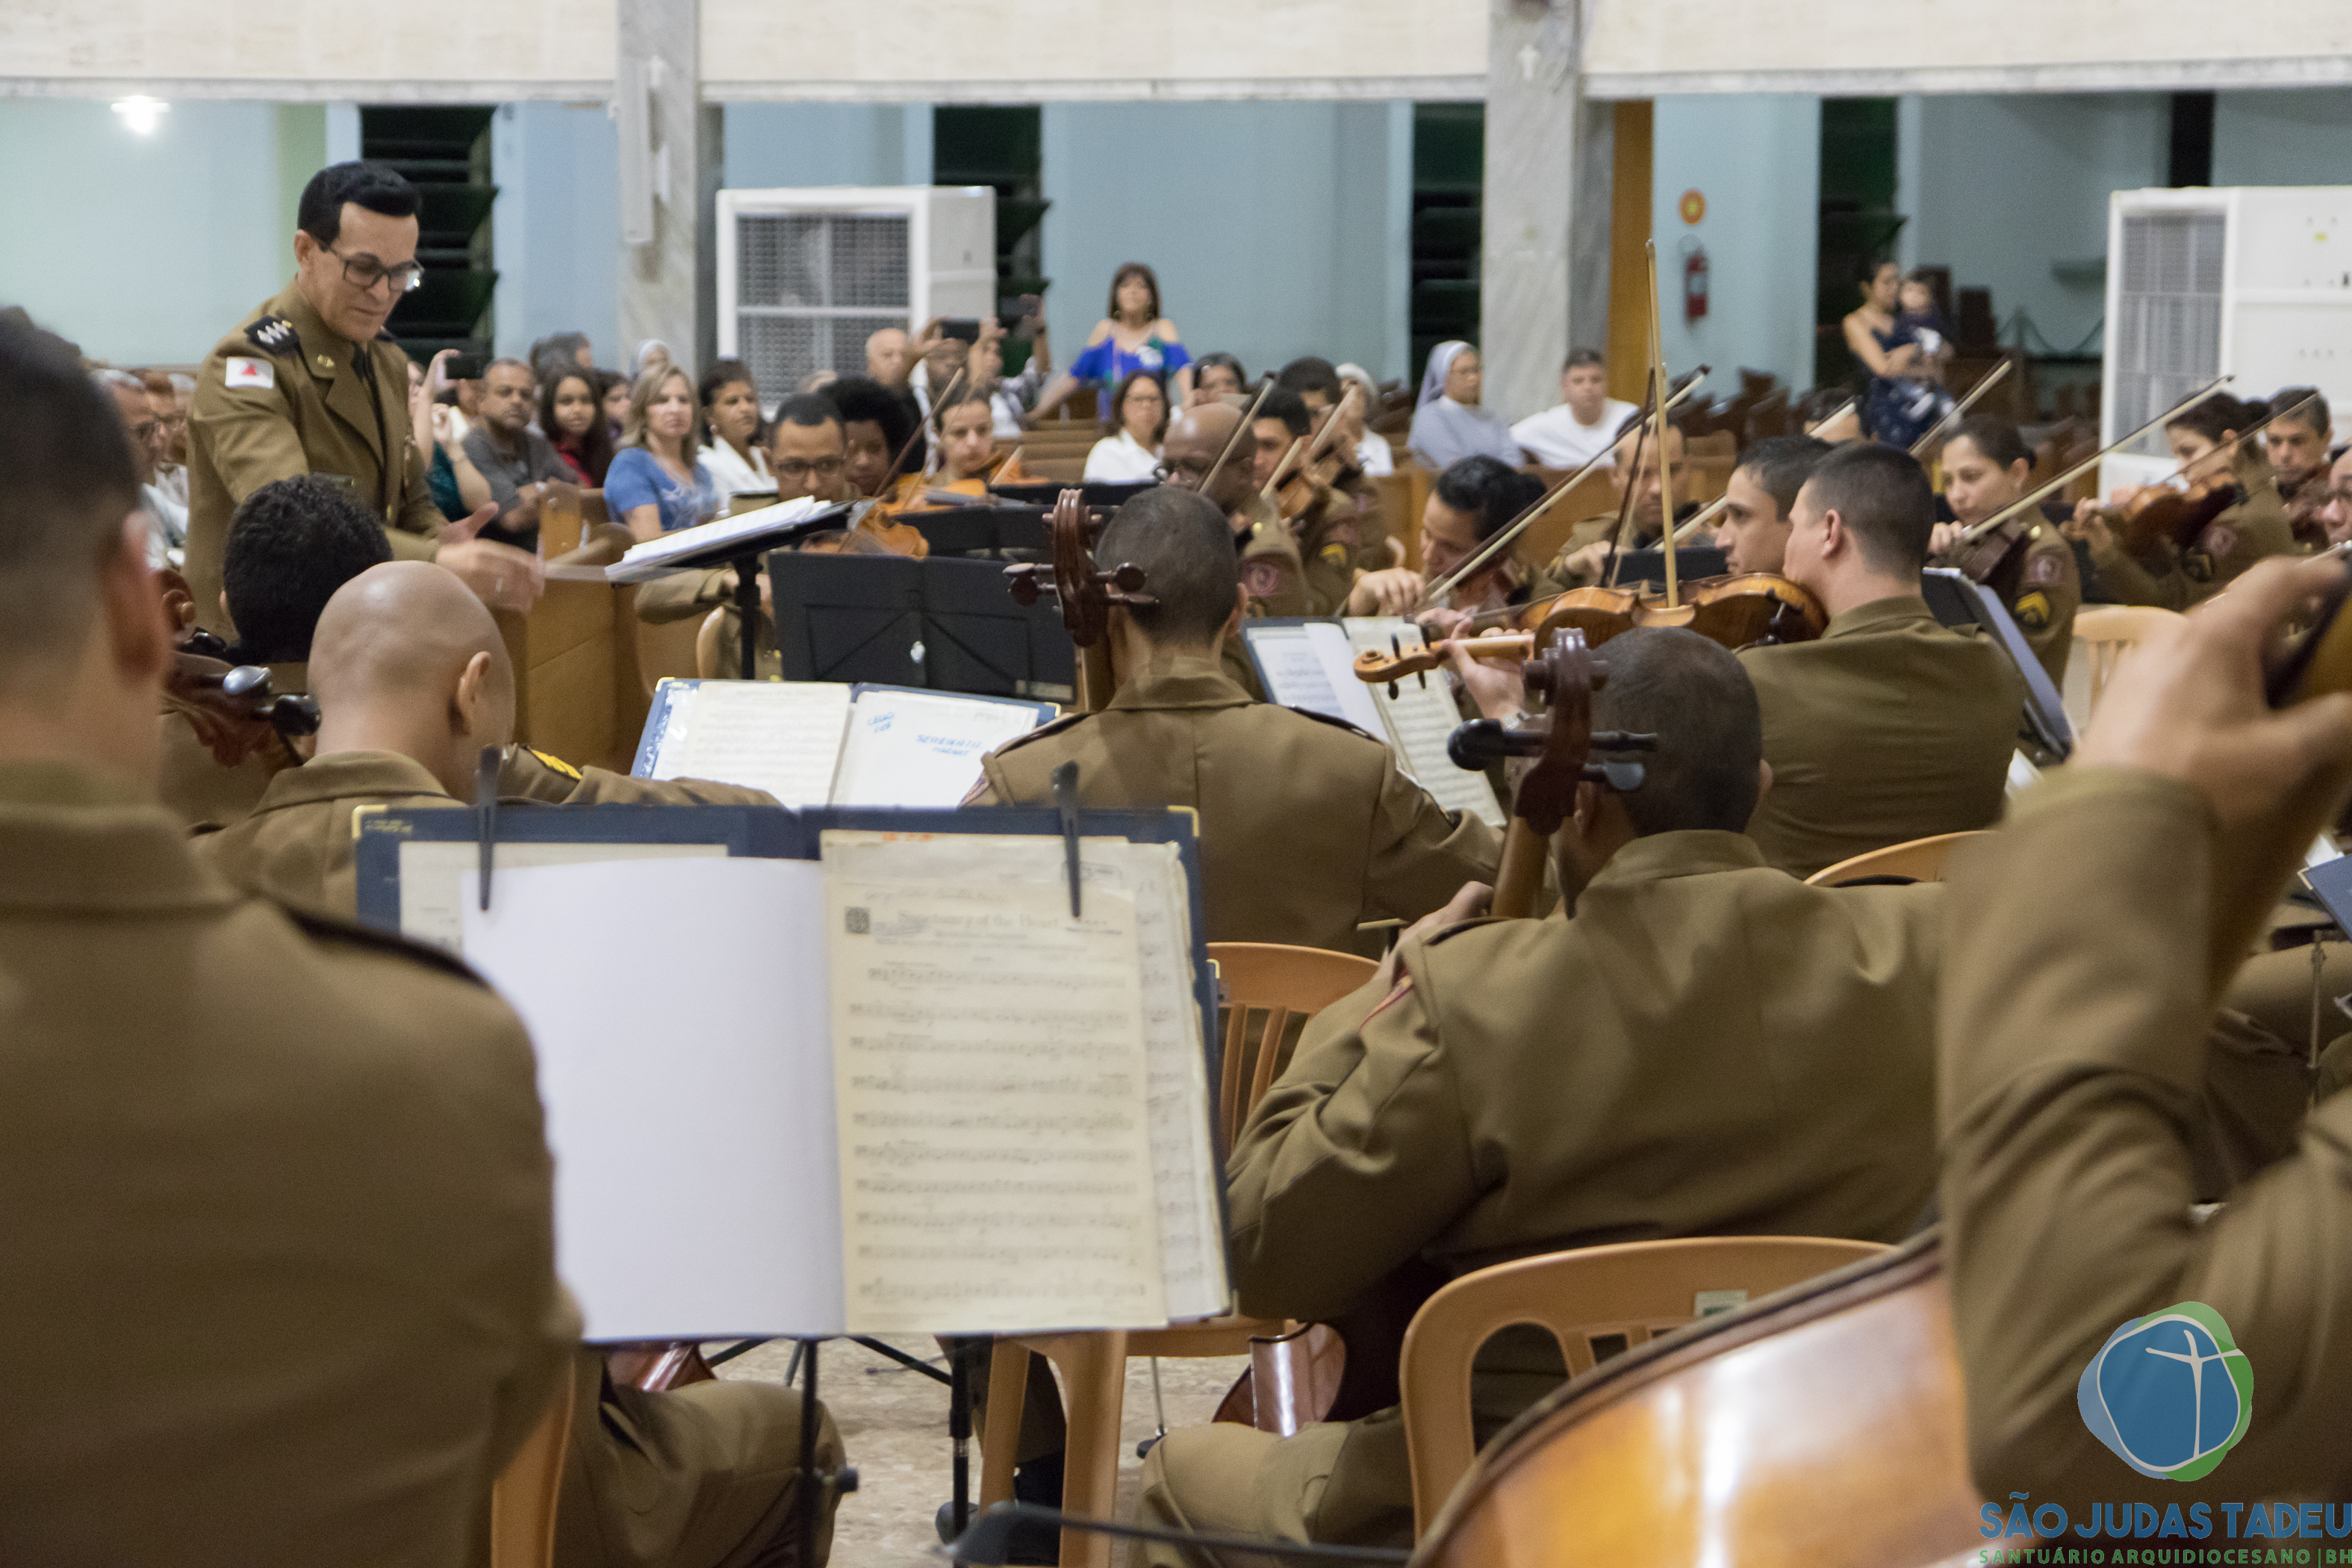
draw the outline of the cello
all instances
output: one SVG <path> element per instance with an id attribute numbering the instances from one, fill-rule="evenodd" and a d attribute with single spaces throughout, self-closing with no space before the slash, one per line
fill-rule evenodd
<path id="1" fill-rule="evenodd" d="M 1009 593 L 1024 608 L 1045 599 L 1056 607 L 1077 651 L 1077 705 L 1082 711 L 1098 711 L 1108 704 L 1116 688 L 1107 640 L 1110 605 L 1149 606 L 1158 602 L 1145 592 L 1144 569 L 1128 563 L 1108 571 L 1098 569 L 1091 555 L 1089 511 L 1079 489 L 1064 489 L 1051 514 L 1052 562 L 1014 564 L 1004 568 Z"/>

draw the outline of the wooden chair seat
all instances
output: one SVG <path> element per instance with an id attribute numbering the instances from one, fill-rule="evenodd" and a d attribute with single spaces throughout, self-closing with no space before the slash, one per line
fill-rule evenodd
<path id="1" fill-rule="evenodd" d="M 1983 832 L 1962 832 L 1925 837 L 1858 855 L 1819 870 L 1805 879 L 1809 885 L 1834 887 L 1867 878 L 1903 878 L 1920 882 L 1939 882 L 1950 853 L 1963 842 L 1989 836 Z"/>
<path id="2" fill-rule="evenodd" d="M 568 1364 L 545 1412 L 494 1483 L 491 1500 L 489 1568 L 552 1568 L 557 1508 L 576 1393 Z"/>

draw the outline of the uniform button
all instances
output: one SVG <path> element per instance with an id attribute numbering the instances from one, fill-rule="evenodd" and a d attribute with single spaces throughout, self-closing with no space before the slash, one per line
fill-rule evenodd
<path id="1" fill-rule="evenodd" d="M 335 363 L 331 356 L 324 354 L 316 355 L 320 367 L 323 369 L 332 369 Z"/>

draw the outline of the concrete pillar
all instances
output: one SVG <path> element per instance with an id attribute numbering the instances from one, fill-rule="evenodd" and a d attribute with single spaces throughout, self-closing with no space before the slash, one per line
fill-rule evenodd
<path id="1" fill-rule="evenodd" d="M 1593 0 L 1490 0 L 1490 59 L 1485 124 L 1481 311 L 1486 403 L 1514 419 L 1556 403 L 1560 364 L 1570 346 L 1600 346 L 1606 340 L 1612 120 L 1609 105 L 1584 100 L 1579 68 L 1581 37 Z"/>
<path id="2" fill-rule="evenodd" d="M 618 286 L 619 362 L 625 364 L 641 340 L 660 339 L 690 371 L 715 358 L 716 303 L 712 199 L 723 175 L 723 121 L 719 106 L 702 106 L 699 96 L 698 0 L 616 0 L 618 59 L 645 61 L 652 68 L 650 140 L 663 174 L 656 184 L 653 238 L 640 245 L 615 237 L 621 249 Z M 622 134 L 630 133 L 630 117 L 621 116 Z"/>

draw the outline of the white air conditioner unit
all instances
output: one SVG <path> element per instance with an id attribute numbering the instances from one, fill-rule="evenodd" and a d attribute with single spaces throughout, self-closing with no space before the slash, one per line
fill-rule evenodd
<path id="1" fill-rule="evenodd" d="M 987 187 L 844 187 L 719 191 L 717 205 L 718 351 L 750 365 L 769 411 L 814 371 L 863 375 L 866 338 L 884 326 L 916 331 L 932 317 L 977 318 L 995 313 L 994 192 Z"/>
<path id="2" fill-rule="evenodd" d="M 2337 412 L 2352 409 L 2352 187 L 2239 187 L 2126 191 L 2111 194 L 2104 364 L 2102 446 L 2141 425 L 2226 371 L 2235 377 L 2225 390 L 2241 398 L 2265 399 L 2286 385 L 2316 385 Z M 2100 477 L 2101 494 L 2117 486 L 2147 484 L 2170 476 L 2176 468 L 2158 427 L 2105 459 Z"/>

